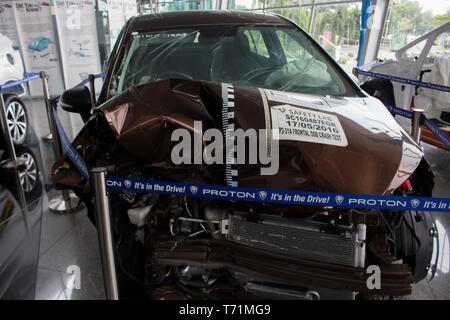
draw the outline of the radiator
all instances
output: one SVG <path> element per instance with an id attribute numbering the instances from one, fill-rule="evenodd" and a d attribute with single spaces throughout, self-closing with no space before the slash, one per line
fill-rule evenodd
<path id="1" fill-rule="evenodd" d="M 258 222 L 245 220 L 245 215 L 233 215 L 229 217 L 228 239 L 247 246 L 309 260 L 352 266 L 364 266 L 365 252 L 364 242 L 365 238 L 365 225 L 358 225 L 355 232 L 351 226 L 339 226 L 339 232 L 335 233 L 322 231 L 327 224 L 318 222 L 296 219 L 289 219 L 277 217 L 259 215 L 264 219 Z M 242 283 L 247 290 L 266 298 L 289 299 L 297 299 L 304 293 L 292 292 L 276 289 L 281 283 L 268 279 L 254 278 L 238 273 L 234 273 L 235 278 Z M 319 299 L 328 300 L 353 300 L 356 292 L 308 286 L 309 291 L 318 292 Z M 254 285 L 263 281 L 264 285 Z M 271 293 L 266 296 L 267 292 Z"/>
<path id="2" fill-rule="evenodd" d="M 361 246 L 358 246 L 358 233 L 353 231 L 350 226 L 340 226 L 340 233 L 321 232 L 326 224 L 312 221 L 305 221 L 298 219 L 289 219 L 270 216 L 264 217 L 262 222 L 246 221 L 242 216 L 236 215 L 231 215 L 229 222 L 229 231 L 228 236 L 229 240 L 245 245 L 256 248 L 309 260 L 352 266 L 358 266 L 358 262 L 361 258 Z"/>

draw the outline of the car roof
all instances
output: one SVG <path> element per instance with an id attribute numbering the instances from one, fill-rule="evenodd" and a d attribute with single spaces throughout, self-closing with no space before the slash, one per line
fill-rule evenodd
<path id="1" fill-rule="evenodd" d="M 131 31 L 145 31 L 153 29 L 162 29 L 176 27 L 196 26 L 203 25 L 218 25 L 235 24 L 239 25 L 246 24 L 259 24 L 282 25 L 290 25 L 289 21 L 277 15 L 264 13 L 256 13 L 244 11 L 208 10 L 210 11 L 181 11 L 143 15 L 134 17 L 132 22 Z"/>

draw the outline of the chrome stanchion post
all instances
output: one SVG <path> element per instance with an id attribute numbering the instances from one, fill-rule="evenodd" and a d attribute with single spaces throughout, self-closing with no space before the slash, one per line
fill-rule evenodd
<path id="1" fill-rule="evenodd" d="M 49 125 L 50 134 L 52 135 L 52 141 L 54 153 L 56 159 L 55 160 L 60 156 L 61 152 L 60 146 L 57 138 L 56 140 L 57 134 L 55 134 L 56 130 L 56 126 L 53 118 L 52 107 L 49 95 L 48 86 L 48 82 L 47 77 L 44 71 L 40 72 L 43 88 L 43 95 L 46 108 L 47 116 L 48 121 Z"/>
<path id="2" fill-rule="evenodd" d="M 25 161 L 17 159 L 13 143 L 8 127 L 6 115 L 7 115 L 6 108 L 3 96 L 2 90 L 0 87 L 0 120 L 6 146 L 9 153 L 10 161 L 2 161 L 1 166 L 6 169 L 12 170 L 16 183 L 16 189 L 19 202 L 21 207 L 25 225 L 27 232 L 29 232 L 30 228 L 28 216 L 28 209 L 22 183 L 20 179 L 20 174 L 19 169 L 25 167 Z"/>
<path id="3" fill-rule="evenodd" d="M 53 148 L 55 159 L 56 160 L 63 156 L 61 148 L 59 141 L 59 136 L 57 130 L 56 125 L 53 114 L 52 105 L 49 95 L 47 77 L 43 70 L 40 74 L 42 80 L 44 101 L 46 106 L 46 109 L 50 132 L 52 139 Z M 62 196 L 58 196 L 54 198 L 49 201 L 49 208 L 50 212 L 62 214 L 67 213 L 73 212 L 83 208 L 82 204 L 79 200 L 79 198 L 72 194 L 67 190 L 62 190 Z"/>
<path id="4" fill-rule="evenodd" d="M 420 144 L 421 136 L 421 128 L 423 124 L 423 117 L 424 109 L 415 108 L 411 111 L 413 111 L 411 134 L 411 135 L 415 141 L 419 144 Z"/>
<path id="5" fill-rule="evenodd" d="M 116 271 L 114 257 L 113 242 L 110 215 L 110 206 L 109 197 L 106 188 L 106 168 L 95 168 L 91 170 L 92 183 L 94 194 L 96 223 L 98 234 L 101 257 L 105 288 L 106 296 L 107 300 L 118 300 L 118 289 Z"/>
<path id="6" fill-rule="evenodd" d="M 95 106 L 96 99 L 95 88 L 95 76 L 93 74 L 89 74 L 89 84 L 91 100 L 92 110 Z"/>
<path id="7" fill-rule="evenodd" d="M 46 108 L 47 117 L 49 125 L 49 129 L 50 133 L 43 137 L 42 136 L 42 140 L 47 143 L 53 143 L 53 147 L 54 145 L 55 146 L 55 141 L 53 133 L 52 127 L 54 124 L 52 117 L 51 110 L 48 87 L 48 82 L 46 73 L 43 71 L 40 72 L 40 77 L 42 81 L 43 89 L 43 95 Z M 55 147 L 54 148 L 56 151 Z"/>

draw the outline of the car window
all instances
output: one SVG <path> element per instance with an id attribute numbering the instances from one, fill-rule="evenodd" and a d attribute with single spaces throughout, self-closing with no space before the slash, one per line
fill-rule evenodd
<path id="1" fill-rule="evenodd" d="M 427 39 L 423 40 L 413 46 L 412 46 L 406 50 L 404 52 L 402 56 L 403 59 L 417 59 L 421 54 L 427 43 Z"/>
<path id="2" fill-rule="evenodd" d="M 299 60 L 311 59 L 313 58 L 311 54 L 297 41 L 290 36 L 290 35 L 285 32 L 278 30 L 276 33 L 282 47 L 285 55 L 288 61 Z"/>
<path id="3" fill-rule="evenodd" d="M 252 30 L 248 29 L 250 30 L 245 30 L 243 33 L 246 35 L 249 40 L 250 51 L 254 53 L 258 54 L 267 58 L 269 58 L 269 53 L 261 33 L 259 30 Z"/>
<path id="4" fill-rule="evenodd" d="M 351 96 L 359 96 L 360 94 L 344 73 L 300 30 L 294 27 L 246 25 L 242 26 L 203 26 L 180 29 L 143 32 L 133 32 L 123 49 L 122 57 L 112 75 L 109 87 L 109 97 L 117 95 L 132 86 L 137 86 L 168 78 L 174 78 L 233 83 L 237 85 L 320 95 Z"/>
<path id="5" fill-rule="evenodd" d="M 449 32 L 443 32 L 435 37 L 425 39 L 412 46 L 403 52 L 400 58 L 404 59 L 413 60 L 417 59 L 422 53 L 425 47 L 428 43 L 428 41 L 432 41 L 431 45 L 427 53 L 426 57 L 430 60 L 436 57 L 445 56 L 450 53 L 449 38 Z"/>

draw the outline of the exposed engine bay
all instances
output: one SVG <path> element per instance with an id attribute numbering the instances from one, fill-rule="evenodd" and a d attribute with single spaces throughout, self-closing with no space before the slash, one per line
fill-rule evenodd
<path id="1" fill-rule="evenodd" d="M 111 191 L 112 221 L 121 298 L 184 299 L 367 299 L 411 294 L 411 284 L 425 278 L 433 264 L 431 260 L 436 230 L 432 216 L 429 212 L 364 210 L 225 201 L 122 191 Z M 164 80 L 131 89 L 101 106 L 91 118 L 73 143 L 90 168 L 101 166 L 106 167 L 111 175 L 128 178 L 164 180 L 211 184 L 220 184 L 300 190 L 412 196 L 432 196 L 433 175 L 419 148 L 397 124 L 380 103 L 374 99 L 315 98 L 305 95 L 288 96 L 255 88 L 234 87 L 234 125 L 243 129 L 268 127 L 270 123 L 267 111 L 283 103 L 296 104 L 314 110 L 315 106 L 338 118 L 346 134 L 347 146 L 302 141 L 280 140 L 280 168 L 276 175 L 264 176 L 258 175 L 260 165 L 236 165 L 237 174 L 230 182 L 224 165 L 195 164 L 175 166 L 170 161 L 170 151 L 174 144 L 169 135 L 178 127 L 193 129 L 193 120 L 202 120 L 207 127 L 223 128 L 224 85 L 199 81 Z M 53 180 L 56 187 L 73 189 L 86 204 L 93 221 L 93 199 L 90 184 L 65 157 L 56 162 L 53 168 Z M 372 265 L 380 266 L 381 284 L 379 289 L 368 289 L 366 268 Z"/>
<path id="2" fill-rule="evenodd" d="M 178 298 L 214 298 L 323 299 L 342 299 L 367 298 L 386 295 L 397 296 L 411 294 L 411 284 L 424 278 L 428 274 L 433 244 L 433 221 L 430 213 L 418 212 L 392 212 L 348 210 L 325 211 L 308 214 L 302 217 L 274 211 L 262 205 L 218 203 L 208 200 L 186 199 L 150 195 L 135 200 L 139 207 L 127 209 L 127 218 L 122 214 L 117 221 L 118 252 L 135 251 L 137 246 L 143 251 L 146 259 L 146 267 L 138 272 L 148 287 L 151 297 L 156 299 L 167 298 L 166 294 L 170 292 Z M 370 291 L 366 286 L 368 264 L 381 266 L 381 290 Z M 134 268 L 122 259 L 121 267 L 128 273 Z M 115 215 L 119 215 L 124 209 L 117 205 Z M 128 227 L 128 234 L 121 228 Z M 122 201 L 124 207 L 130 206 Z"/>

